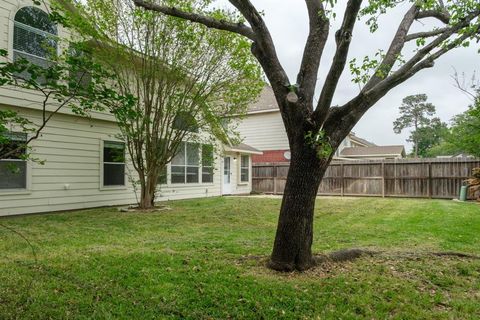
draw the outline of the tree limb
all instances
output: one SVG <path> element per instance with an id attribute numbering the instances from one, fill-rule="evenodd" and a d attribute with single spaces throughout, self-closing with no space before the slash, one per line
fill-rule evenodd
<path id="1" fill-rule="evenodd" d="M 449 29 L 447 28 L 441 28 L 434 30 L 430 31 L 414 33 L 407 35 L 406 39 L 405 37 L 405 42 L 411 41 L 416 39 L 433 37 L 434 36 L 441 34 Z"/>
<path id="2" fill-rule="evenodd" d="M 450 16 L 447 12 L 443 11 L 435 10 L 424 10 L 426 11 L 421 11 L 417 13 L 416 19 L 433 18 L 435 18 L 446 24 L 450 23 Z"/>
<path id="3" fill-rule="evenodd" d="M 329 22 L 325 14 L 324 7 L 321 0 L 305 0 L 307 6 L 309 18 L 309 33 L 305 47 L 300 69 L 297 78 L 297 84 L 299 88 L 299 94 L 300 98 L 307 102 L 307 105 L 312 105 L 315 88 L 317 82 L 318 72 L 323 51 L 328 38 L 329 30 Z"/>
<path id="4" fill-rule="evenodd" d="M 167 15 L 184 19 L 193 22 L 199 23 L 204 25 L 209 28 L 212 28 L 220 30 L 228 31 L 239 34 L 248 38 L 255 42 L 255 34 L 251 28 L 241 23 L 236 23 L 222 20 L 218 20 L 207 16 L 195 13 L 191 13 L 180 10 L 178 8 L 165 6 L 156 4 L 142 0 L 133 0 L 134 4 L 139 7 L 145 8 L 145 9 L 162 13 Z"/>
<path id="5" fill-rule="evenodd" d="M 362 0 L 349 0 L 346 8 L 344 17 L 341 28 L 336 32 L 335 37 L 337 48 L 334 58 L 321 93 L 317 107 L 313 115 L 313 120 L 320 126 L 327 114 L 340 78 L 346 64 L 353 31 L 362 2 Z"/>
<path id="6" fill-rule="evenodd" d="M 367 83 L 363 89 L 364 90 L 371 88 L 384 79 L 378 73 L 384 74 L 388 74 L 390 72 L 402 51 L 409 31 L 418 13 L 419 8 L 415 3 L 408 11 L 405 15 L 400 24 L 395 35 L 387 52 L 384 58 L 375 72 L 371 78 Z"/>

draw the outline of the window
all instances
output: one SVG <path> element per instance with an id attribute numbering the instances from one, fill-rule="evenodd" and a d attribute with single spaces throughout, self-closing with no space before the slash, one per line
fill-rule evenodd
<path id="1" fill-rule="evenodd" d="M 213 166 L 214 161 L 213 146 L 211 145 L 203 145 L 202 148 L 202 182 L 205 183 L 213 183 L 213 171 L 214 167 Z"/>
<path id="2" fill-rule="evenodd" d="M 241 158 L 241 182 L 249 182 L 249 171 L 250 167 L 249 162 L 249 156 L 247 155 L 242 155 Z"/>
<path id="3" fill-rule="evenodd" d="M 167 167 L 165 166 L 164 168 L 160 170 L 157 180 L 157 184 L 167 184 Z"/>
<path id="4" fill-rule="evenodd" d="M 173 128 L 178 130 L 191 132 L 198 133 L 199 130 L 197 122 L 193 116 L 186 112 L 181 112 L 176 115 L 175 120 L 174 118 Z"/>
<path id="5" fill-rule="evenodd" d="M 25 158 L 26 151 L 25 144 L 27 140 L 27 135 L 24 133 L 8 133 L 4 135 L 7 140 L 0 145 L 0 154 L 6 155 L 5 159 L 0 159 L 0 189 L 26 189 L 27 184 L 26 181 L 27 164 Z M 17 150 L 11 154 L 13 150 Z"/>
<path id="6" fill-rule="evenodd" d="M 14 20 L 14 38 L 13 42 L 14 60 L 23 58 L 37 65 L 45 67 L 49 67 L 49 58 L 52 54 L 56 54 L 57 46 L 57 27 L 50 19 L 47 13 L 36 7 L 22 7 L 16 14 Z"/>
<path id="7" fill-rule="evenodd" d="M 179 149 L 172 161 L 171 170 L 171 177 L 172 183 L 199 183 L 199 171 L 200 167 L 199 158 L 199 150 L 200 152 L 199 144 L 193 143 L 188 143 L 182 142 L 179 147 Z"/>
<path id="8" fill-rule="evenodd" d="M 125 144 L 120 142 L 105 141 L 103 151 L 103 186 L 125 186 Z"/>

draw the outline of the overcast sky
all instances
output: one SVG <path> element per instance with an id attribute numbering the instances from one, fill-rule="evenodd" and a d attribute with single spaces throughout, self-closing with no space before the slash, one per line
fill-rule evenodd
<path id="1" fill-rule="evenodd" d="M 393 132 L 393 122 L 398 116 L 398 109 L 404 97 L 413 94 L 424 93 L 428 95 L 429 99 L 437 108 L 437 114 L 442 120 L 448 122 L 453 116 L 466 110 L 470 102 L 469 98 L 454 87 L 453 75 L 454 69 L 471 77 L 475 70 L 480 71 L 480 56 L 477 51 L 480 45 L 476 44 L 469 48 L 458 48 L 438 60 L 434 68 L 424 70 L 403 84 L 395 88 L 367 112 L 354 129 L 357 135 L 380 145 L 405 144 L 409 150 L 411 146 L 405 141 L 409 134 L 408 131 L 398 135 Z M 307 11 L 303 0 L 251 0 L 259 10 L 264 12 L 266 22 L 273 36 L 279 57 L 293 84 L 296 77 L 298 71 L 308 30 Z M 408 8 L 408 4 L 403 4 L 381 18 L 379 30 L 375 33 L 371 34 L 363 21 L 358 22 L 355 30 L 349 56 L 349 60 L 355 57 L 362 60 L 365 55 L 372 55 L 380 49 L 387 50 L 393 35 L 398 26 L 399 22 Z M 323 80 L 329 68 L 335 48 L 333 36 L 341 22 L 346 0 L 338 0 L 336 21 L 332 23 L 329 40 L 322 59 L 318 88 L 323 84 Z M 350 81 L 350 76 L 347 65 L 334 99 L 334 104 L 342 104 L 354 97 L 359 91 L 358 86 Z M 417 22 L 414 30 L 428 30 L 436 21 L 424 21 L 424 26 Z M 217 5 L 228 7 L 226 0 L 218 0 Z"/>

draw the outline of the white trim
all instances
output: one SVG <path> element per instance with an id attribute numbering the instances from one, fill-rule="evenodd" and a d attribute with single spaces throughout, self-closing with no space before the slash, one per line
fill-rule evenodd
<path id="1" fill-rule="evenodd" d="M 99 190 L 101 191 L 112 190 L 127 190 L 128 188 L 127 182 L 128 178 L 127 172 L 126 151 L 126 145 L 124 141 L 117 140 L 113 139 L 110 140 L 101 138 L 100 141 L 100 146 L 99 150 L 100 154 L 99 175 L 100 173 L 99 186 Z M 125 146 L 124 153 L 125 151 L 125 161 L 123 164 L 125 169 L 124 172 L 124 185 L 106 186 L 104 186 L 104 160 L 103 156 L 104 152 L 104 142 L 114 142 L 123 143 Z M 117 164 L 121 164 L 119 163 L 114 163 Z M 109 164 L 109 162 L 106 163 Z"/>
<path id="2" fill-rule="evenodd" d="M 261 151 L 253 151 L 240 149 L 232 148 L 228 146 L 225 146 L 224 149 L 225 152 L 235 152 L 245 154 L 263 155 L 263 152 Z"/>
<path id="3" fill-rule="evenodd" d="M 247 112 L 247 116 L 249 115 L 253 115 L 257 114 L 268 113 L 279 112 L 281 111 L 277 108 L 273 108 L 271 109 L 267 109 L 263 110 L 253 111 Z"/>
<path id="4" fill-rule="evenodd" d="M 8 30 L 7 48 L 9 61 L 13 61 L 14 57 L 13 51 L 14 51 L 13 47 L 14 41 L 14 35 L 15 17 L 18 11 L 25 7 L 35 7 L 43 11 L 48 14 L 48 9 L 43 2 L 41 6 L 37 6 L 30 1 L 20 0 L 14 8 L 10 12 Z M 57 37 L 57 39 L 61 39 L 60 32 L 62 28 L 59 24 L 55 24 L 57 28 L 57 33 L 56 35 L 45 32 L 47 34 L 53 36 Z M 57 43 L 56 53 L 59 53 L 60 46 Z M 41 29 L 37 31 L 44 32 Z M 20 24 L 24 25 L 21 22 Z"/>

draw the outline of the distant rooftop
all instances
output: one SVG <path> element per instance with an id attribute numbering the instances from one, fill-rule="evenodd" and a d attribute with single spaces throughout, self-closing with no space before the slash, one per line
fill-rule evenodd
<path id="1" fill-rule="evenodd" d="M 344 148 L 339 156 L 351 157 L 360 156 L 358 157 L 367 156 L 379 156 L 394 155 L 398 155 L 405 156 L 405 150 L 403 145 L 394 145 L 390 146 L 380 146 L 358 147 L 352 147 Z"/>
<path id="2" fill-rule="evenodd" d="M 368 147 L 372 147 L 377 146 L 377 145 L 369 141 L 364 139 L 357 136 L 352 132 L 349 136 L 351 140 L 355 141 L 359 143 L 367 146 Z"/>
<path id="3" fill-rule="evenodd" d="M 270 85 L 266 85 L 262 91 L 256 102 L 250 105 L 248 109 L 248 113 L 265 111 L 270 110 L 277 110 L 279 109 L 273 90 Z"/>

